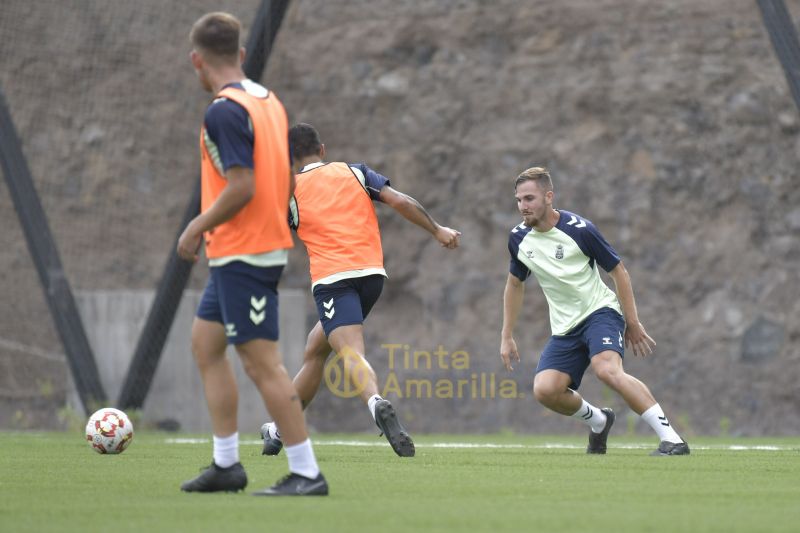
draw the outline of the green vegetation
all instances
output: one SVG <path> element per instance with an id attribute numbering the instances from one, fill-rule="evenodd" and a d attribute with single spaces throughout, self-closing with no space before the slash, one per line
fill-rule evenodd
<path id="1" fill-rule="evenodd" d="M 274 532 L 333 531 L 540 531 L 544 532 L 745 531 L 797 531 L 800 517 L 800 439 L 697 439 L 689 457 L 648 457 L 656 442 L 645 445 L 642 438 L 611 438 L 608 456 L 588 456 L 583 453 L 584 439 L 573 437 L 535 437 L 508 435 L 419 437 L 416 458 L 398 459 L 385 442 L 374 435 L 322 435 L 315 437 L 317 456 L 332 489 L 328 498 L 258 498 L 245 494 L 183 494 L 177 487 L 210 462 L 211 446 L 206 436 L 202 443 L 181 440 L 191 436 L 138 432 L 129 450 L 118 456 L 99 456 L 75 433 L 0 433 L 0 532 L 174 531 Z M 240 453 L 253 490 L 269 486 L 286 472 L 286 456 L 261 457 L 259 440 L 244 440 Z M 444 447 L 442 442 L 483 447 Z"/>

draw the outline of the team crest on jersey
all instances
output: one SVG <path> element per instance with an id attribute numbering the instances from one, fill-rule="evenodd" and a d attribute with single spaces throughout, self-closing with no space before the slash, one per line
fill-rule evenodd
<path id="1" fill-rule="evenodd" d="M 555 258 L 560 260 L 563 259 L 564 255 L 564 249 L 563 245 L 559 244 L 556 247 Z"/>
<path id="2" fill-rule="evenodd" d="M 531 259 L 533 256 L 534 255 L 532 250 L 526 250 L 525 253 L 528 259 Z"/>

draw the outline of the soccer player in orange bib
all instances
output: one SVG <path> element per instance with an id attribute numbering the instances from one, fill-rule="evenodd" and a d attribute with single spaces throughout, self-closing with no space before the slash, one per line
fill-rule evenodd
<path id="1" fill-rule="evenodd" d="M 290 128 L 289 139 L 293 169 L 296 174 L 296 187 L 290 205 L 290 223 L 307 248 L 310 262 L 312 289 L 320 320 L 309 334 L 302 367 L 293 381 L 304 407 L 308 405 L 315 395 L 323 378 L 325 362 L 332 350 L 342 359 L 345 379 L 367 405 L 375 422 L 397 455 L 410 458 L 415 452 L 413 441 L 399 420 L 391 403 L 380 396 L 375 372 L 366 360 L 362 323 L 381 294 L 385 276 L 380 231 L 373 201 L 386 203 L 408 220 L 426 230 L 443 246 L 449 249 L 458 248 L 460 232 L 438 224 L 415 199 L 392 188 L 388 179 L 363 164 L 349 164 L 341 162 L 324 162 L 325 149 L 314 126 L 302 123 Z M 282 449 L 284 432 L 280 419 L 263 425 L 264 455 L 276 455 Z"/>
<path id="2" fill-rule="evenodd" d="M 182 484 L 181 489 L 187 492 L 234 492 L 244 489 L 248 479 L 239 459 L 237 420 L 238 387 L 226 351 L 227 344 L 233 344 L 247 373 L 256 385 L 269 412 L 284 428 L 290 474 L 272 487 L 255 493 L 259 495 L 328 495 L 328 484 L 319 470 L 306 429 L 301 405 L 278 351 L 278 310 L 277 285 L 293 241 L 285 217 L 293 183 L 288 152 L 288 123 L 285 110 L 275 94 L 245 77 L 241 67 L 245 51 L 239 45 L 240 22 L 227 13 L 209 13 L 196 22 L 191 33 L 191 60 L 202 88 L 216 96 L 207 109 L 200 135 L 202 200 L 202 213 L 192 220 L 179 238 L 177 252 L 183 259 L 195 261 L 203 236 L 211 273 L 192 327 L 192 348 L 203 382 L 213 430 L 213 463 L 197 477 Z"/>

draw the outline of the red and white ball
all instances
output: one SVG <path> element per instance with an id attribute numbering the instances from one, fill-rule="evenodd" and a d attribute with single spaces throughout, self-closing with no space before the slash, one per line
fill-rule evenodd
<path id="1" fill-rule="evenodd" d="M 108 407 L 96 411 L 89 419 L 86 426 L 86 438 L 92 448 L 97 452 L 103 454 L 118 454 L 123 452 L 131 442 L 134 434 L 131 421 L 123 411 Z"/>

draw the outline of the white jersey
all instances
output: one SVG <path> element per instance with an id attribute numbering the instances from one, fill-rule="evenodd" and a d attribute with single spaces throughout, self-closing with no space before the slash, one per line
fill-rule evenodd
<path id="1" fill-rule="evenodd" d="M 556 225 L 547 232 L 539 232 L 523 223 L 511 229 L 508 246 L 511 256 L 510 273 L 524 282 L 533 272 L 548 302 L 552 335 L 565 335 L 595 311 L 604 307 L 609 307 L 621 313 L 619 302 L 615 293 L 605 285 L 599 274 L 598 265 L 608 272 L 615 268 L 620 261 L 619 256 L 590 221 L 567 211 L 559 210 L 560 218 Z"/>

